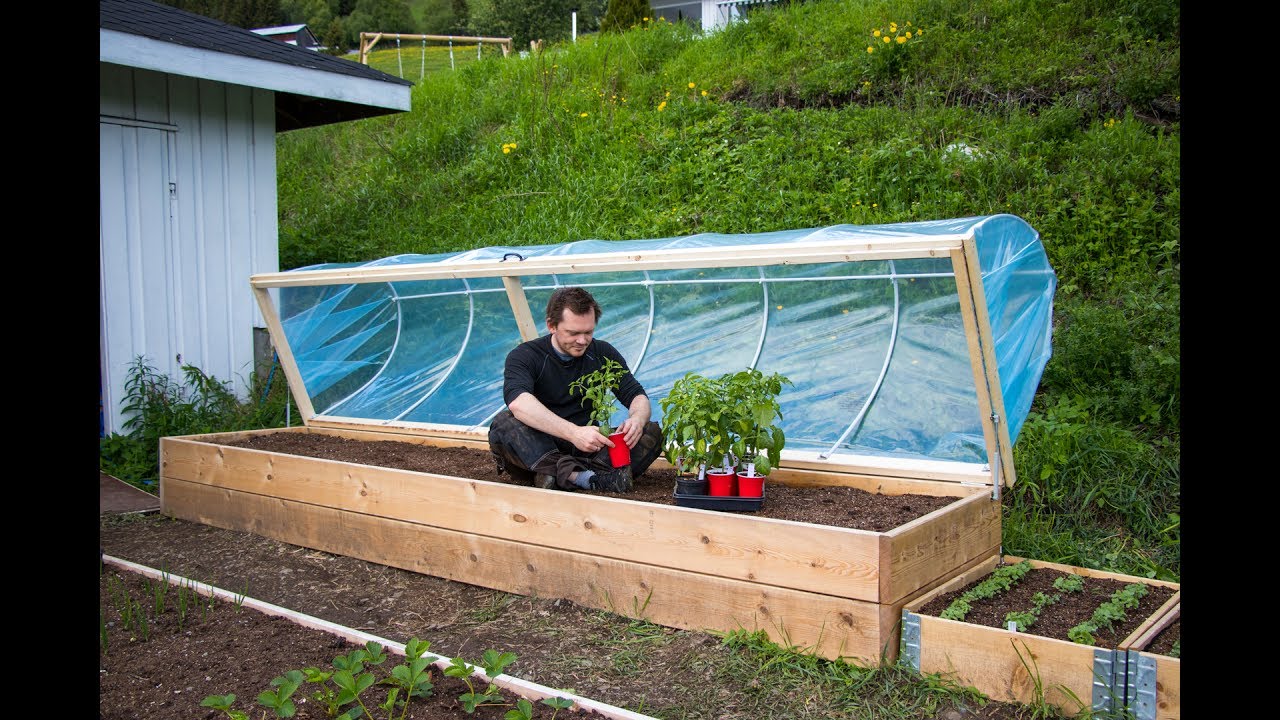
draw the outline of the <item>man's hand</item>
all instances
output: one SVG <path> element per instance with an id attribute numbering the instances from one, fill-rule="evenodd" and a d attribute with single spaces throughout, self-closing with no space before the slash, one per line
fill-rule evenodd
<path id="1" fill-rule="evenodd" d="M 634 448 L 636 444 L 643 434 L 645 427 L 649 421 L 651 413 L 651 406 L 647 396 L 642 394 L 634 398 L 628 410 L 630 415 L 619 427 L 617 432 L 623 432 L 628 448 Z"/>
<path id="2" fill-rule="evenodd" d="M 608 438 L 601 434 L 600 429 L 594 426 L 576 426 L 568 439 L 581 451 L 593 453 L 604 447 L 613 447 L 614 443 Z"/>

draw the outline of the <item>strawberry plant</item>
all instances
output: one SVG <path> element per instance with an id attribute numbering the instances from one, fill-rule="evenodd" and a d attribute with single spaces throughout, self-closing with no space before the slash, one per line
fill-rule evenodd
<path id="1" fill-rule="evenodd" d="M 1096 633 L 1102 629 L 1110 628 L 1113 624 L 1126 618 L 1125 610 L 1135 608 L 1148 591 L 1147 585 L 1140 583 L 1132 583 L 1112 594 L 1111 599 L 1099 606 L 1094 612 L 1090 620 L 1081 623 L 1068 631 L 1068 637 L 1074 642 L 1087 645 L 1096 645 Z"/>
<path id="2" fill-rule="evenodd" d="M 997 569 L 987 578 L 957 598 L 940 614 L 942 618 L 961 621 L 966 617 L 971 608 L 971 602 L 992 597 L 1009 589 L 1031 570 L 1031 564 L 1028 559 L 1015 564 L 1003 566 Z"/>
<path id="3" fill-rule="evenodd" d="M 1032 596 L 1033 607 L 1026 611 L 1012 611 L 1006 614 L 1004 621 L 1006 626 L 1011 622 L 1015 623 L 1018 632 L 1024 632 L 1034 624 L 1045 608 L 1057 603 L 1062 597 L 1062 593 L 1047 594 L 1042 592 L 1037 592 Z M 1083 588 L 1083 579 L 1077 575 L 1067 575 L 1054 580 L 1053 584 L 1055 588 L 1064 592 L 1080 592 Z"/>

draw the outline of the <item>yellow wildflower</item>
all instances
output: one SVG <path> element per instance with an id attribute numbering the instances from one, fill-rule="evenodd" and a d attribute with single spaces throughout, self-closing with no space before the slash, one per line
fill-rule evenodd
<path id="1" fill-rule="evenodd" d="M 867 53 L 871 54 L 871 53 L 875 52 L 873 47 L 869 45 L 866 49 Z"/>
<path id="2" fill-rule="evenodd" d="M 906 42 L 906 38 L 902 36 L 896 36 L 895 41 L 899 44 L 901 44 Z"/>
<path id="3" fill-rule="evenodd" d="M 873 31 L 873 37 L 881 37 L 882 32 L 878 29 L 877 29 Z"/>
<path id="4" fill-rule="evenodd" d="M 693 89 L 696 87 L 696 83 L 692 82 L 688 82 L 688 87 L 689 89 Z"/>
<path id="5" fill-rule="evenodd" d="M 908 30 L 905 34 L 905 36 L 908 40 L 909 39 L 912 37 L 912 33 L 909 31 Z"/>
<path id="6" fill-rule="evenodd" d="M 665 111 L 664 110 L 667 105 L 666 101 L 664 101 L 659 104 L 657 108 L 659 112 Z"/>
<path id="7" fill-rule="evenodd" d="M 708 93 L 705 89 L 701 91 L 701 96 L 705 97 L 709 94 Z"/>
<path id="8" fill-rule="evenodd" d="M 898 29 L 896 22 L 891 22 L 889 28 L 891 33 L 896 33 Z"/>
<path id="9" fill-rule="evenodd" d="M 583 112 L 578 116 L 584 118 L 588 116 L 588 114 L 587 112 Z"/>
<path id="10" fill-rule="evenodd" d="M 504 154 L 508 154 L 511 152 L 511 148 L 507 145 L 502 146 L 502 151 Z"/>
<path id="11" fill-rule="evenodd" d="M 878 203 L 872 203 L 871 207 L 874 208 L 878 206 Z"/>
<path id="12" fill-rule="evenodd" d="M 664 95 L 664 97 L 669 97 L 670 95 L 670 91 L 666 91 Z"/>
<path id="13" fill-rule="evenodd" d="M 884 43 L 889 43 L 891 42 L 891 38 L 887 35 L 882 38 Z"/>

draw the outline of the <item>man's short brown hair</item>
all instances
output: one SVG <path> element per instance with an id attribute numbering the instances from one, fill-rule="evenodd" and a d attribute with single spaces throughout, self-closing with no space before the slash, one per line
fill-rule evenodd
<path id="1" fill-rule="evenodd" d="M 553 291 L 546 308 L 546 321 L 550 327 L 556 327 L 563 318 L 563 311 L 567 308 L 576 314 L 583 315 L 592 312 L 597 323 L 602 314 L 602 309 L 592 295 L 582 287 L 561 287 Z"/>

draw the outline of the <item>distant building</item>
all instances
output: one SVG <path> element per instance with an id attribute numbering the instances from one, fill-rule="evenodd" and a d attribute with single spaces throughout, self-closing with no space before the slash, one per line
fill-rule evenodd
<path id="1" fill-rule="evenodd" d="M 650 0 L 649 4 L 654 17 L 660 17 L 671 22 L 685 22 L 700 28 L 704 31 L 712 31 L 728 25 L 732 21 L 745 17 L 756 6 L 772 4 L 775 0 Z"/>
<path id="2" fill-rule="evenodd" d="M 305 24 L 290 25 L 255 29 L 252 32 L 278 41 L 308 49 L 318 50 L 320 46 L 318 41 Z"/>

